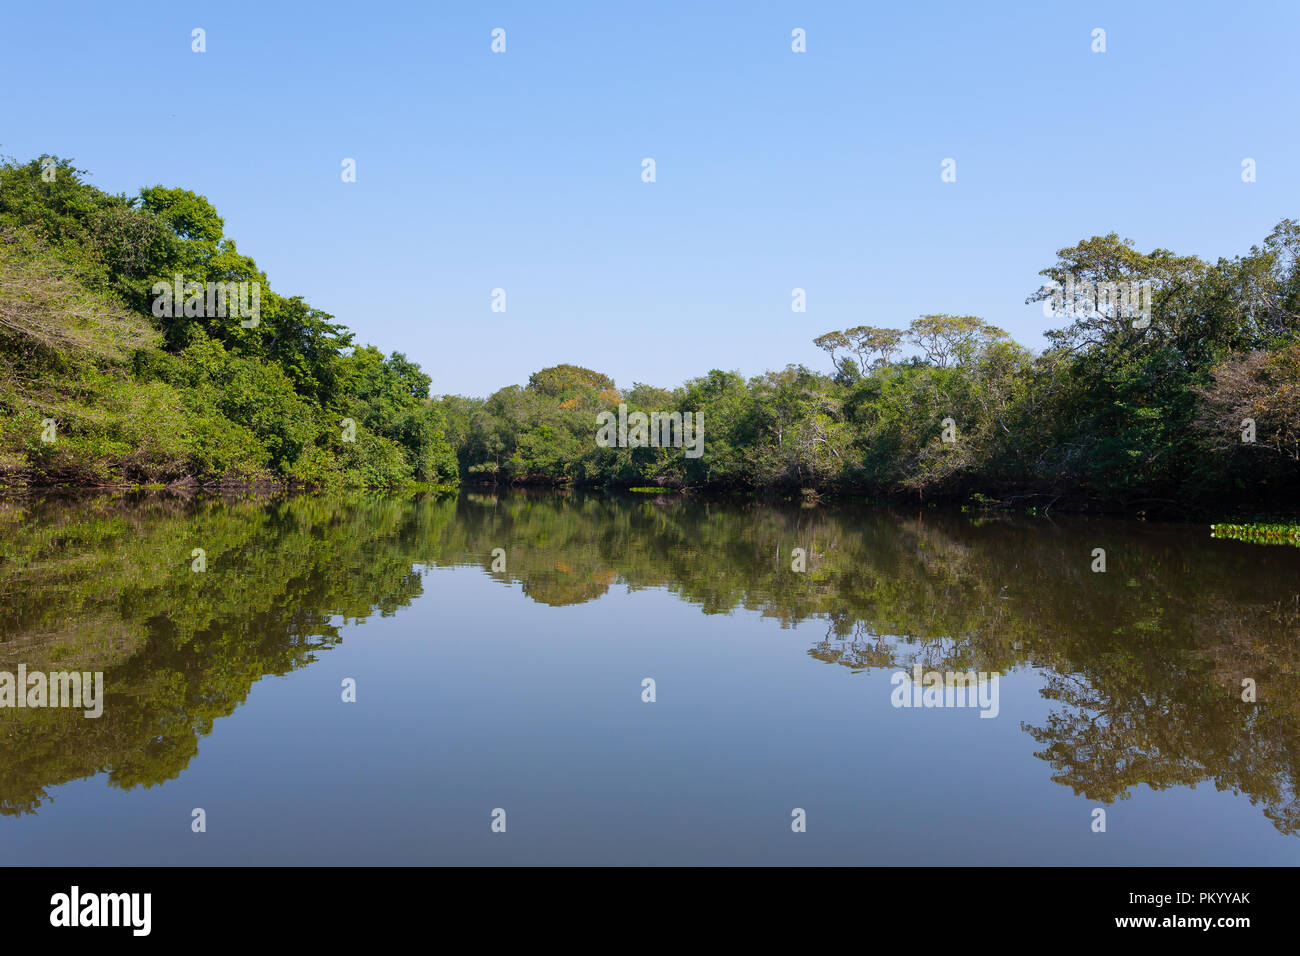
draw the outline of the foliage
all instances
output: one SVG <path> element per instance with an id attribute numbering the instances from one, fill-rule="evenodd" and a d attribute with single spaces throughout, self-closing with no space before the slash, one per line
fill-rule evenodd
<path id="1" fill-rule="evenodd" d="M 404 356 L 353 344 L 353 334 L 299 297 L 282 297 L 269 288 L 265 275 L 224 234 L 224 222 L 207 198 L 183 189 L 152 185 L 133 198 L 98 191 L 70 161 L 51 159 L 0 164 L 0 484 L 295 481 L 323 486 L 389 486 L 415 481 L 455 484 L 459 469 L 445 434 L 441 408 L 429 398 L 430 378 Z M 187 282 L 256 282 L 260 290 L 258 323 L 229 318 L 153 314 L 154 283 L 171 285 L 178 274 Z M 44 423 L 55 421 L 54 441 L 47 441 Z"/>
<path id="2" fill-rule="evenodd" d="M 1263 523 L 1237 524 L 1220 523 L 1211 526 L 1211 532 L 1213 537 L 1265 544 L 1287 544 L 1300 546 L 1300 525 L 1292 524 L 1267 524 Z"/>
<path id="3" fill-rule="evenodd" d="M 812 343 L 831 358 L 826 374 L 798 364 L 750 378 L 716 369 L 673 390 L 640 383 L 622 393 L 602 374 L 568 365 L 542 370 L 523 389 L 513 385 L 482 400 L 447 395 L 441 401 L 462 474 L 494 481 L 844 493 L 966 500 L 975 494 L 996 501 L 1171 512 L 1234 503 L 1239 510 L 1262 504 L 1293 509 L 1300 482 L 1300 225 L 1285 219 L 1262 244 L 1241 257 L 1212 263 L 1160 249 L 1144 254 L 1113 233 L 1061 249 L 1043 277 L 1064 286 L 1095 289 L 1110 283 L 1150 287 L 1150 320 L 1136 321 L 1094 290 L 1088 305 L 1066 312 L 1066 326 L 1048 332 L 1049 348 L 1036 355 L 978 316 L 926 314 L 899 328 L 861 325 L 817 336 Z M 596 447 L 596 413 L 615 411 L 621 402 L 630 412 L 690 412 L 704 415 L 704 455 L 690 459 L 678 448 Z M 1241 441 L 1244 418 L 1255 420 L 1257 439 Z M 1037 302 L 1052 295 L 1046 286 L 1028 297 Z"/>

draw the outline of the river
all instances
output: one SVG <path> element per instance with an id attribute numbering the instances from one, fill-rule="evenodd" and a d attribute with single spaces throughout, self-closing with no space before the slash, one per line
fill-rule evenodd
<path id="1" fill-rule="evenodd" d="M 699 502 L 672 497 L 466 492 L 459 495 L 248 496 L 78 495 L 0 501 L 0 672 L 103 674 L 102 715 L 64 706 L 0 707 L 0 853 L 7 864 L 1294 864 L 1300 861 L 1300 549 L 1212 540 L 1208 527 L 1101 518 L 825 505 Z"/>

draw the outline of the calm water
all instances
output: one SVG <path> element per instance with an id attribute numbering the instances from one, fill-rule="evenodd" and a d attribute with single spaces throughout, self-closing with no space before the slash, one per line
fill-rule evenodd
<path id="1" fill-rule="evenodd" d="M 461 496 L 179 500 L 114 498 L 0 503 L 0 669 L 103 671 L 106 696 L 102 718 L 60 708 L 0 709 L 0 859 L 9 864 L 845 863 L 1293 864 L 1300 861 L 1300 550 L 1210 540 L 1207 528 L 1079 518 L 992 518 L 928 510 L 704 504 L 665 499 L 467 494 Z M 894 673 L 923 670 L 999 673 L 996 718 L 975 707 L 893 707 Z M 1242 678 L 1256 681 L 1256 703 L 1242 702 Z M 491 832 L 493 809 L 505 809 L 506 833 Z M 792 548 L 806 549 L 806 571 L 792 571 Z M 205 810 L 207 832 L 191 832 L 193 809 Z M 1106 549 L 1106 573 L 1092 572 L 1095 548 Z M 207 571 L 191 571 L 194 548 L 205 551 Z M 806 832 L 792 832 L 795 807 L 806 812 Z M 655 680 L 655 702 L 642 701 L 644 678 Z M 1106 810 L 1106 832 L 1092 831 L 1097 807 Z M 356 702 L 342 701 L 344 680 L 355 680 Z"/>

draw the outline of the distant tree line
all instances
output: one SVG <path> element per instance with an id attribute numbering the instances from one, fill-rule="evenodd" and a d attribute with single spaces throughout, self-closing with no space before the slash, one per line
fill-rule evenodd
<path id="1" fill-rule="evenodd" d="M 568 365 L 541 370 L 524 386 L 509 386 L 482 400 L 448 395 L 440 401 L 463 476 L 488 481 L 847 493 L 931 500 L 977 495 L 998 501 L 1168 511 L 1207 506 L 1236 512 L 1264 508 L 1293 510 L 1300 483 L 1300 225 L 1287 219 L 1247 254 L 1213 263 L 1159 249 L 1144 254 L 1112 232 L 1061 250 L 1028 302 L 1051 298 L 1051 285 L 1087 290 L 1144 285 L 1151 313 L 1138 319 L 1095 291 L 1062 314 L 1068 323 L 1047 333 L 1048 347 L 1035 354 L 978 316 L 924 314 L 901 329 L 861 325 L 814 338 L 830 359 L 827 372 L 796 364 L 749 379 L 717 368 L 672 390 L 639 383 L 624 391 L 599 372 Z M 694 461 L 673 448 L 596 446 L 594 416 L 621 403 L 634 410 L 703 412 L 705 453 Z"/>
<path id="2" fill-rule="evenodd" d="M 1036 354 L 978 316 L 931 313 L 898 327 L 856 326 L 814 337 L 830 361 L 825 371 L 794 364 L 750 378 L 716 368 L 671 390 L 641 383 L 622 389 L 600 372 L 567 364 L 549 368 L 484 398 L 429 397 L 430 378 L 403 355 L 354 344 L 353 333 L 299 296 L 282 297 L 224 232 L 224 222 L 206 198 L 186 190 L 153 185 L 130 197 L 96 190 L 67 159 L 0 162 L 0 485 L 288 481 L 320 486 L 474 481 L 846 494 L 1095 505 L 1141 510 L 1293 511 L 1300 480 L 1300 226 L 1285 219 L 1249 253 L 1212 263 L 1160 249 L 1144 254 L 1112 232 L 1062 250 L 1041 276 L 1059 288 L 1094 290 Z M 629 411 L 702 414 L 705 452 L 696 459 L 673 447 L 600 447 L 595 417 L 623 405 Z M 187 283 L 258 283 L 260 311 L 257 322 L 153 308 L 156 287 L 181 275 Z M 1101 291 L 1144 284 L 1151 312 L 1136 322 Z M 1040 287 L 1028 301 L 1052 300 L 1053 292 Z"/>

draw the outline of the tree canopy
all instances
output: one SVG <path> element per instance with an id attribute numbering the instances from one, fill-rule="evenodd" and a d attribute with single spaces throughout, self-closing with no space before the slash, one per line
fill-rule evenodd
<path id="1" fill-rule="evenodd" d="M 27 163 L 0 162 L 0 413 L 0 483 L 228 482 L 291 481 L 321 485 L 395 485 L 413 480 L 455 484 L 459 473 L 438 405 L 430 399 L 430 378 L 404 355 L 355 345 L 353 333 L 300 296 L 279 296 L 264 274 L 224 233 L 224 221 L 208 198 L 185 189 L 150 185 L 133 198 L 99 191 L 69 160 L 48 158 Z M 258 319 L 152 309 L 157 284 L 171 288 L 179 275 L 184 283 L 257 285 Z M 48 420 L 55 422 L 52 441 L 42 440 Z"/>

